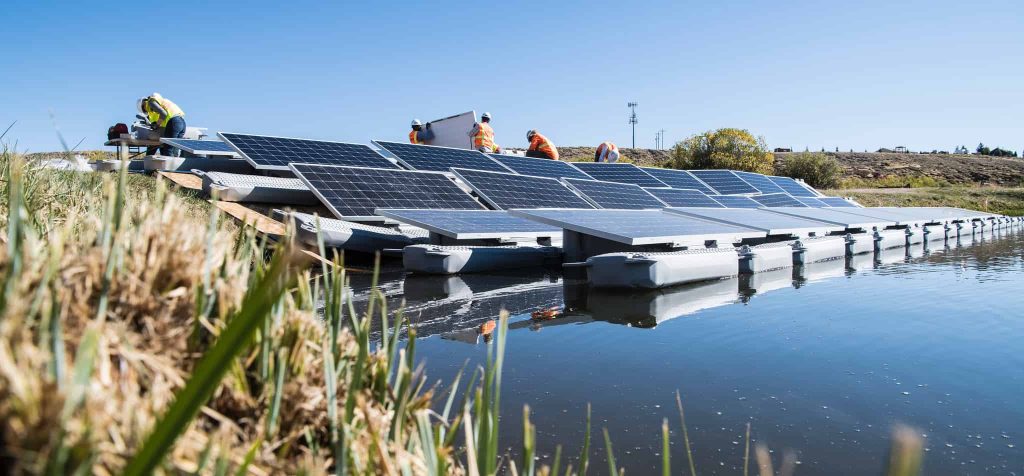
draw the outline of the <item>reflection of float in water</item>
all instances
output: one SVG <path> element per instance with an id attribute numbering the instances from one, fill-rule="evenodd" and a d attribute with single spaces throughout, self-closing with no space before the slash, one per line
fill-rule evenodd
<path id="1" fill-rule="evenodd" d="M 566 300 L 567 317 L 578 314 L 585 314 L 596 320 L 638 327 L 651 328 L 664 321 L 695 313 L 702 310 L 734 303 L 738 301 L 739 281 L 737 277 L 640 292 L 633 291 L 627 292 L 588 288 L 583 293 L 575 291 L 571 293 L 578 298 L 574 301 Z"/>
<path id="2" fill-rule="evenodd" d="M 810 283 L 821 281 L 829 279 L 845 277 L 847 274 L 847 259 L 837 259 L 812 263 L 794 268 L 794 283 L 798 288 Z M 857 257 L 864 257 L 862 255 Z"/>

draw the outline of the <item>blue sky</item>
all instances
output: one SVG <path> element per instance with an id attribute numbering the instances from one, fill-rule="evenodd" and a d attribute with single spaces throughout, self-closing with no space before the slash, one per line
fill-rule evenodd
<path id="1" fill-rule="evenodd" d="M 637 145 L 652 147 L 656 130 L 664 129 L 669 144 L 697 132 L 720 127 L 741 127 L 763 136 L 771 147 L 865 149 L 905 145 L 913 149 L 951 149 L 960 144 L 1024 149 L 1024 2 L 921 1 L 917 2 L 320 2 L 151 2 L 140 4 L 8 0 L 4 7 L 4 41 L 0 42 L 0 130 L 17 120 L 7 139 L 17 139 L 19 150 L 59 150 L 54 121 L 71 144 L 84 137 L 83 149 L 100 149 L 109 124 L 132 121 L 136 98 L 157 90 L 184 107 L 189 124 L 216 130 L 362 142 L 377 138 L 405 140 L 412 117 L 428 120 L 472 109 L 493 113 L 497 141 L 504 146 L 525 146 L 525 131 L 535 127 L 560 145 L 593 145 L 607 139 L 629 146 L 628 101 L 638 101 Z"/>

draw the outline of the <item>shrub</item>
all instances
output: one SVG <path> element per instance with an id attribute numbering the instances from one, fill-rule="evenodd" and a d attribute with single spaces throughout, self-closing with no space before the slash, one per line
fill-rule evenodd
<path id="1" fill-rule="evenodd" d="M 678 143 L 673 147 L 671 155 L 673 167 L 681 169 L 733 169 L 768 174 L 772 173 L 774 166 L 774 156 L 767 148 L 762 137 L 756 138 L 746 130 L 730 128 L 714 130 L 692 136 Z"/>
<path id="2" fill-rule="evenodd" d="M 811 153 L 806 152 L 789 155 L 779 167 L 778 173 L 785 176 L 801 179 L 813 187 L 818 188 L 832 188 L 837 186 L 842 169 L 838 161 L 834 158 L 822 153 Z"/>

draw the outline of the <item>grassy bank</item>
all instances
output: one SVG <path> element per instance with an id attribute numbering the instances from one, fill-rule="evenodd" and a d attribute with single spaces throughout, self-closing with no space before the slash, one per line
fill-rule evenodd
<path id="1" fill-rule="evenodd" d="M 852 197 L 865 206 L 949 206 L 1016 216 L 1024 215 L 1024 187 L 978 187 L 946 186 L 944 187 L 895 188 L 858 188 L 831 190 L 825 191 L 826 194 Z"/>

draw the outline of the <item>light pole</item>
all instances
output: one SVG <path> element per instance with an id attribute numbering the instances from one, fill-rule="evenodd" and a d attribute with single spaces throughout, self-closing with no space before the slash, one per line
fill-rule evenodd
<path id="1" fill-rule="evenodd" d="M 635 126 L 638 122 L 636 112 L 636 108 L 638 104 L 635 102 L 628 102 L 627 107 L 631 108 L 631 114 L 629 119 L 629 123 L 632 127 L 632 148 L 635 149 Z"/>

